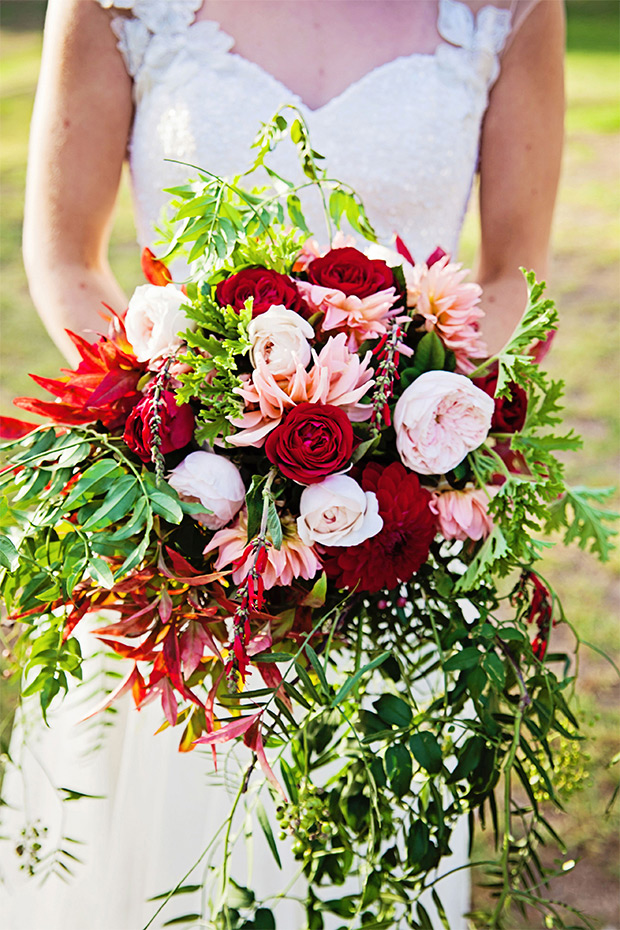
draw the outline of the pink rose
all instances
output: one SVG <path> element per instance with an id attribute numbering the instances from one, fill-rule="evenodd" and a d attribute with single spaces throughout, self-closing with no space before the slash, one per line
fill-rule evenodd
<path id="1" fill-rule="evenodd" d="M 414 472 L 429 475 L 445 474 L 456 467 L 468 453 L 482 444 L 489 432 L 495 404 L 487 394 L 478 388 L 465 376 L 445 371 L 428 371 L 416 379 L 401 395 L 394 412 L 394 424 L 397 440 L 397 449 L 404 464 Z"/>
<path id="2" fill-rule="evenodd" d="M 450 490 L 442 492 L 434 492 L 429 506 L 431 510 L 438 518 L 439 528 L 443 537 L 448 540 L 478 540 L 486 538 L 492 530 L 493 522 L 488 512 L 489 497 L 487 491 L 477 488 L 471 488 L 460 491 L 456 490 Z"/>

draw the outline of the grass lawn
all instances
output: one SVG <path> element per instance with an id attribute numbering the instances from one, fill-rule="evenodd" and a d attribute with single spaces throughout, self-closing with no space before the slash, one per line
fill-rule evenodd
<path id="1" fill-rule="evenodd" d="M 567 144 L 554 232 L 554 258 L 549 286 L 561 309 L 562 325 L 547 364 L 554 376 L 566 379 L 568 423 L 584 436 L 584 451 L 566 461 L 570 482 L 602 486 L 617 485 L 620 444 L 619 405 L 620 328 L 618 311 L 620 292 L 620 56 L 618 45 L 619 4 L 614 0 L 568 0 Z M 589 739 L 578 758 L 566 760 L 576 786 L 566 814 L 553 814 L 553 824 L 566 839 L 569 857 L 581 860 L 574 872 L 549 894 L 573 902 L 598 919 L 602 928 L 620 930 L 618 806 L 606 813 L 620 770 L 609 765 L 619 747 L 618 716 L 619 679 L 612 666 L 597 650 L 605 650 L 620 663 L 618 555 L 603 567 L 585 552 L 556 548 L 547 556 L 545 570 L 563 596 L 566 612 L 581 638 L 594 646 L 580 646 L 579 714 Z M 35 0 L 1 1 L 0 6 L 0 413 L 12 414 L 11 397 L 35 393 L 27 371 L 53 377 L 62 363 L 30 301 L 20 258 L 20 236 L 28 129 L 40 53 L 43 4 Z M 134 240 L 127 184 L 121 192 L 110 260 L 127 292 L 140 281 L 139 258 Z M 468 219 L 462 257 L 470 264 L 474 247 L 475 221 Z M 542 855 L 548 863 L 561 854 L 549 849 Z M 569 643 L 568 631 L 557 629 L 558 641 Z M 523 918 L 516 916 L 510 927 L 525 929 Z M 528 916 L 527 928 L 545 926 Z M 482 836 L 476 855 L 485 851 Z"/>

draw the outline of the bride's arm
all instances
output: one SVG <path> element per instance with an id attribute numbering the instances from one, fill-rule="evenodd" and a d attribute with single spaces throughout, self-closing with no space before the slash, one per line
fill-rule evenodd
<path id="1" fill-rule="evenodd" d="M 33 301 L 55 343 L 72 363 L 76 358 L 75 349 L 63 330 L 101 330 L 102 322 L 98 312 L 103 301 L 118 311 L 126 307 L 126 300 L 109 267 L 107 257 L 108 240 L 132 116 L 131 82 L 116 46 L 108 15 L 94 0 L 49 0 L 42 63 L 31 128 L 24 224 L 24 262 Z"/>
<path id="2" fill-rule="evenodd" d="M 482 304 L 486 314 L 482 327 L 491 354 L 503 346 L 518 321 L 525 305 L 526 289 L 519 267 L 535 270 L 539 279 L 546 275 L 551 223 L 559 175 L 563 137 L 564 97 L 563 85 L 564 15 L 561 0 L 542 0 L 527 17 L 504 56 L 500 76 L 492 91 L 481 137 L 480 180 L 481 250 L 477 279 L 485 290 Z"/>

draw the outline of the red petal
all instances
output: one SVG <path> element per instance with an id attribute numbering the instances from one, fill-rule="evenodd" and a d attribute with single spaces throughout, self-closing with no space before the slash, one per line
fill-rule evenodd
<path id="1" fill-rule="evenodd" d="M 145 277 L 150 284 L 161 286 L 165 286 L 172 281 L 171 275 L 166 265 L 155 257 L 154 253 L 147 246 L 142 250 L 141 261 L 141 266 Z"/>
<path id="2" fill-rule="evenodd" d="M 24 421 L 9 417 L 3 416 L 0 419 L 0 439 L 7 440 L 19 439 L 29 434 L 32 430 L 37 428 L 37 424 Z"/>

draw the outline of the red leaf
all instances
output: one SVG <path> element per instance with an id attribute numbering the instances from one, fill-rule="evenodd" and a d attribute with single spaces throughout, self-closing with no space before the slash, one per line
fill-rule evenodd
<path id="1" fill-rule="evenodd" d="M 258 715 L 255 723 L 246 733 L 244 737 L 244 743 L 255 752 L 260 766 L 267 779 L 283 798 L 286 803 L 288 801 L 283 789 L 270 766 L 265 754 L 262 736 L 260 729 L 260 725 Z"/>
<path id="2" fill-rule="evenodd" d="M 415 265 L 414 260 L 410 252 L 404 242 L 400 236 L 396 235 L 395 241 L 396 251 L 406 259 L 411 265 Z"/>
<path id="3" fill-rule="evenodd" d="M 38 426 L 34 423 L 30 423 L 10 417 L 2 416 L 0 419 L 0 439 L 7 440 L 19 439 L 27 435 Z"/>
<path id="4" fill-rule="evenodd" d="M 161 695 L 162 707 L 165 716 L 171 726 L 175 726 L 177 721 L 178 711 L 178 706 L 174 691 L 169 681 L 165 679 L 162 683 L 162 691 Z"/>
<path id="5" fill-rule="evenodd" d="M 141 267 L 144 275 L 148 282 L 154 285 L 163 286 L 172 282 L 172 277 L 166 265 L 161 261 L 157 259 L 151 249 L 145 247 L 142 252 L 141 259 Z"/>
<path id="6" fill-rule="evenodd" d="M 248 717 L 244 717 L 234 720 L 215 731 L 197 739 L 194 743 L 199 744 L 213 745 L 219 743 L 223 743 L 236 738 L 244 734 L 259 718 L 261 714 L 256 714 Z"/>
<path id="7" fill-rule="evenodd" d="M 80 722 L 87 720 L 111 706 L 114 701 L 128 691 L 133 688 L 137 676 L 141 677 L 135 664 L 128 676 L 122 680 L 120 684 L 85 716 Z"/>

